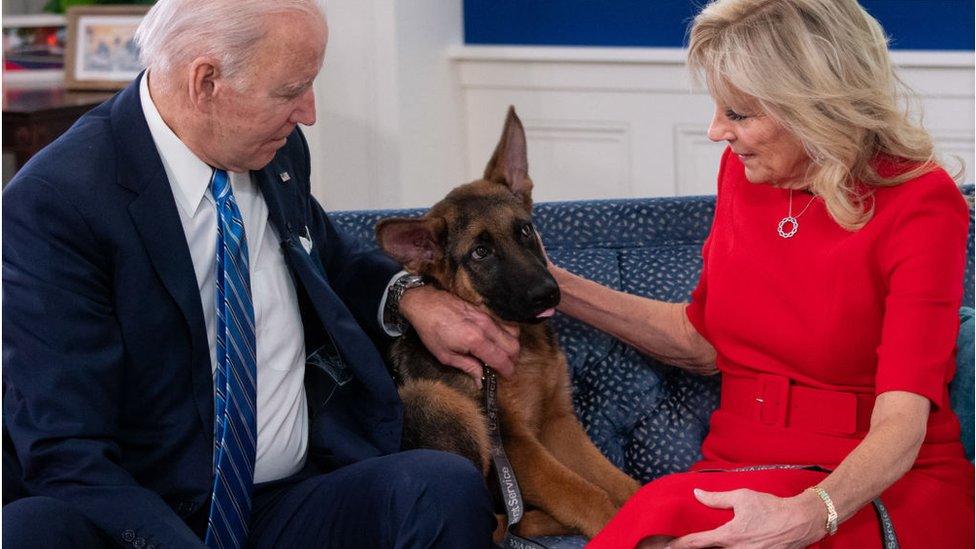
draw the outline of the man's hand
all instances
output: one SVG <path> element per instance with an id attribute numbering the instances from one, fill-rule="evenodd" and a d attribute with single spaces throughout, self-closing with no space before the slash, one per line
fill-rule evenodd
<path id="1" fill-rule="evenodd" d="M 472 376 L 480 388 L 483 362 L 505 377 L 511 377 L 519 353 L 518 326 L 502 325 L 474 306 L 444 291 L 428 286 L 408 289 L 400 299 L 399 308 L 400 312 L 416 331 L 424 344 L 441 363 L 458 368 Z"/>
<path id="2" fill-rule="evenodd" d="M 686 535 L 671 542 L 666 546 L 672 549 L 689 549 L 719 547 L 752 548 L 803 548 L 823 538 L 826 533 L 825 526 L 826 512 L 823 504 L 816 494 L 807 490 L 794 497 L 782 498 L 769 494 L 746 489 L 723 492 L 708 492 L 695 489 L 695 497 L 708 507 L 734 510 L 734 519 L 715 529 Z"/>

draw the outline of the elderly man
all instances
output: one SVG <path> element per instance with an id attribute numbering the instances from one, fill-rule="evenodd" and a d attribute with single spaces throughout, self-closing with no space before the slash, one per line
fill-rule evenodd
<path id="1" fill-rule="evenodd" d="M 511 374 L 518 340 L 478 311 L 401 273 L 388 257 L 364 250 L 336 229 L 309 191 L 309 150 L 297 125 L 316 121 L 312 84 L 322 65 L 327 36 L 326 20 L 314 0 L 159 0 L 136 33 L 148 70 L 118 95 L 91 112 L 22 169 L 3 194 L 4 415 L 28 495 L 3 508 L 3 542 L 10 547 L 92 547 L 120 544 L 133 547 L 488 547 L 495 520 L 481 475 L 461 457 L 432 451 L 400 451 L 401 411 L 396 391 L 374 342 L 396 334 L 394 327 L 409 321 L 438 358 L 473 373 L 483 361 Z"/>

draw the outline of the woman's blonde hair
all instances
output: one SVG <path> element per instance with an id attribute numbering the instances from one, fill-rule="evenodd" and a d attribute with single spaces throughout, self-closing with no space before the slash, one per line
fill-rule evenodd
<path id="1" fill-rule="evenodd" d="M 702 10 L 694 20 L 690 33 L 689 67 L 719 103 L 728 106 L 756 101 L 763 113 L 776 119 L 802 142 L 811 161 L 808 177 L 809 190 L 822 197 L 831 216 L 842 226 L 852 231 L 863 226 L 873 214 L 873 201 L 855 190 L 858 182 L 876 186 L 893 186 L 930 170 L 936 165 L 931 138 L 927 131 L 910 119 L 908 102 L 912 96 L 893 71 L 884 32 L 878 22 L 854 0 L 715 0 Z M 877 155 L 888 155 L 906 163 L 907 168 L 886 176 L 875 171 Z"/>

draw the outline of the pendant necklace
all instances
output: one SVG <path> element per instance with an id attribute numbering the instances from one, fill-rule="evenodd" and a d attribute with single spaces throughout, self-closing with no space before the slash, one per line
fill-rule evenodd
<path id="1" fill-rule="evenodd" d="M 793 189 L 789 189 L 789 203 L 787 216 L 783 218 L 779 221 L 777 229 L 779 236 L 785 239 L 792 238 L 796 233 L 798 229 L 798 218 L 803 215 L 813 202 L 818 198 L 815 194 L 799 214 L 793 217 L 792 208 L 792 201 Z"/>

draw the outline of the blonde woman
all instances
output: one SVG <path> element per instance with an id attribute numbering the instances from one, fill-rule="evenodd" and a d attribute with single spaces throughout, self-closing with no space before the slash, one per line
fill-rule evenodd
<path id="1" fill-rule="evenodd" d="M 930 136 L 907 116 L 881 27 L 853 0 L 720 0 L 710 3 L 693 21 L 689 62 L 708 87 L 716 106 L 708 137 L 729 143 L 719 168 L 717 205 L 712 231 L 703 248 L 704 268 L 690 304 L 668 304 L 618 293 L 552 266 L 564 296 L 561 309 L 663 360 L 692 371 L 723 373 L 722 399 L 702 448 L 703 458 L 690 472 L 663 477 L 644 487 L 590 544 L 592 549 L 646 547 L 879 547 L 898 539 L 903 547 L 973 547 L 974 466 L 963 457 L 958 421 L 949 406 L 947 384 L 953 374 L 968 218 L 966 203 L 949 175 L 934 162 Z"/>

